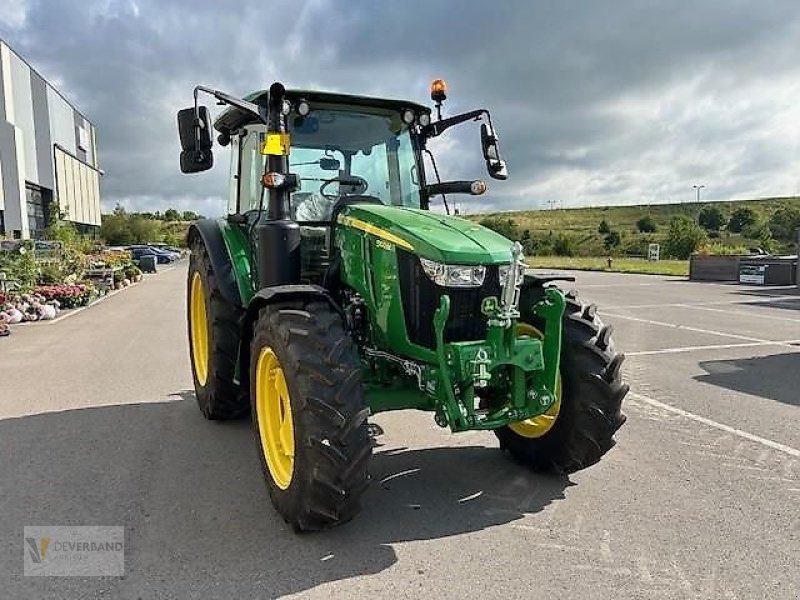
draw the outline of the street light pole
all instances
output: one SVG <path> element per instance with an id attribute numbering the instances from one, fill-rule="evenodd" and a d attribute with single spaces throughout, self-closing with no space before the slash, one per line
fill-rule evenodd
<path id="1" fill-rule="evenodd" d="M 693 185 L 693 187 L 696 191 L 696 201 L 699 205 L 700 199 L 700 191 L 701 189 L 706 187 L 704 184 L 702 185 Z"/>

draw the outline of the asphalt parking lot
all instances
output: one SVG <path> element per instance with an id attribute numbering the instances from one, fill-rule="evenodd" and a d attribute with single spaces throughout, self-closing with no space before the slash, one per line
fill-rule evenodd
<path id="1" fill-rule="evenodd" d="M 800 295 L 796 289 L 695 283 L 675 278 L 576 272 L 579 298 L 597 302 L 604 320 L 614 324 L 617 344 L 627 353 L 625 369 L 632 390 L 624 407 L 629 420 L 617 435 L 618 445 L 596 466 L 566 478 L 530 474 L 502 456 L 491 433 L 450 434 L 436 427 L 430 415 L 410 412 L 379 415 L 373 420 L 383 428 L 371 467 L 375 483 L 365 496 L 363 513 L 352 523 L 326 533 L 298 536 L 290 532 L 269 505 L 247 421 L 224 424 L 204 422 L 194 404 L 185 338 L 184 269 L 179 267 L 60 322 L 21 327 L 0 343 L 0 596 L 11 598 L 273 598 L 657 598 L 800 598 Z M 126 576 L 120 579 L 30 578 L 22 577 L 22 526 L 53 524 L 126 526 Z M 401 472 L 407 473 L 380 486 L 377 481 Z"/>

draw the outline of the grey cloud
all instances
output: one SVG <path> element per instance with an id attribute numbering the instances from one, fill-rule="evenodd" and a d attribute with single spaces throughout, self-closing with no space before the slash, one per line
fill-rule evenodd
<path id="1" fill-rule="evenodd" d="M 470 210 L 545 206 L 549 200 L 575 205 L 688 199 L 693 182 L 707 183 L 709 197 L 727 198 L 749 193 L 775 195 L 798 192 L 793 174 L 800 112 L 788 99 L 796 96 L 800 79 L 800 49 L 795 42 L 800 24 L 800 6 L 790 1 L 663 2 L 641 1 L 562 3 L 403 2 L 199 2 L 34 0 L 28 3 L 24 18 L 0 19 L 0 34 L 80 107 L 98 125 L 100 158 L 108 174 L 103 183 L 104 202 L 151 210 L 173 206 L 221 212 L 227 188 L 226 152 L 219 152 L 215 171 L 186 178 L 178 173 L 175 111 L 190 102 L 192 85 L 203 82 L 241 95 L 279 78 L 289 85 L 426 100 L 429 80 L 444 76 L 450 83 L 449 113 L 484 105 L 492 110 L 513 175 L 507 182 L 491 182 L 491 193 Z M 438 158 L 445 176 L 483 176 L 476 128 L 449 132 Z"/>

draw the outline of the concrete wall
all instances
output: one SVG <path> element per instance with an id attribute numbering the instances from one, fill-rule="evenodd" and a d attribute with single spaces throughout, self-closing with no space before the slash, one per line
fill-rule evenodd
<path id="1" fill-rule="evenodd" d="M 740 256 L 708 255 L 703 255 L 695 254 L 690 257 L 690 272 L 689 276 L 690 280 L 711 281 L 738 281 L 739 277 L 739 272 Z"/>

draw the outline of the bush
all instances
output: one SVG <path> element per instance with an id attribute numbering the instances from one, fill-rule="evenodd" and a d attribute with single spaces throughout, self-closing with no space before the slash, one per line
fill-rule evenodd
<path id="1" fill-rule="evenodd" d="M 60 264 L 54 262 L 42 265 L 39 269 L 37 280 L 38 284 L 48 285 L 64 283 L 66 276 Z"/>
<path id="2" fill-rule="evenodd" d="M 725 218 L 720 208 L 715 205 L 708 205 L 701 209 L 698 215 L 698 224 L 708 231 L 719 231 L 719 230 L 725 222 Z"/>
<path id="3" fill-rule="evenodd" d="M 800 207 L 787 205 L 783 205 L 774 212 L 769 219 L 768 224 L 772 237 L 780 241 L 790 242 L 796 239 L 796 231 L 800 226 Z"/>
<path id="4" fill-rule="evenodd" d="M 709 255 L 749 255 L 750 253 L 748 248 L 743 245 L 737 245 L 733 246 L 720 243 L 715 243 L 711 244 L 703 244 L 698 250 L 698 254 Z"/>
<path id="5" fill-rule="evenodd" d="M 610 233 L 611 229 L 609 225 L 605 219 L 602 219 L 598 227 L 598 233 L 605 235 Z"/>
<path id="6" fill-rule="evenodd" d="M 553 242 L 553 252 L 558 256 L 562 256 L 571 257 L 575 255 L 576 248 L 574 239 L 569 235 L 561 233 L 556 236 Z"/>
<path id="7" fill-rule="evenodd" d="M 101 224 L 100 235 L 110 246 L 125 246 L 133 244 L 144 244 L 162 241 L 164 237 L 163 226 L 161 221 L 148 217 L 142 214 L 129 214 L 121 206 L 117 206 L 112 214 L 103 215 Z"/>
<path id="8" fill-rule="evenodd" d="M 734 210 L 728 222 L 727 227 L 728 231 L 735 233 L 740 233 L 747 228 L 753 225 L 757 222 L 757 215 L 754 210 L 748 207 L 739 207 Z"/>
<path id="9" fill-rule="evenodd" d="M 651 216 L 647 215 L 636 221 L 637 228 L 640 233 L 652 233 L 656 232 L 657 228 Z"/>
<path id="10" fill-rule="evenodd" d="M 704 231 L 699 227 L 688 217 L 681 215 L 675 215 L 670 222 L 669 231 L 665 245 L 665 250 L 666 254 L 678 259 L 685 260 L 704 242 L 706 237 Z"/>
<path id="11" fill-rule="evenodd" d="M 620 245 L 621 241 L 621 235 L 616 231 L 609 231 L 604 237 L 604 246 L 607 251 L 610 251 L 614 248 Z"/>
<path id="12" fill-rule="evenodd" d="M 125 278 L 132 281 L 136 276 L 142 274 L 142 271 L 135 265 L 131 264 L 124 268 L 124 272 Z"/>

